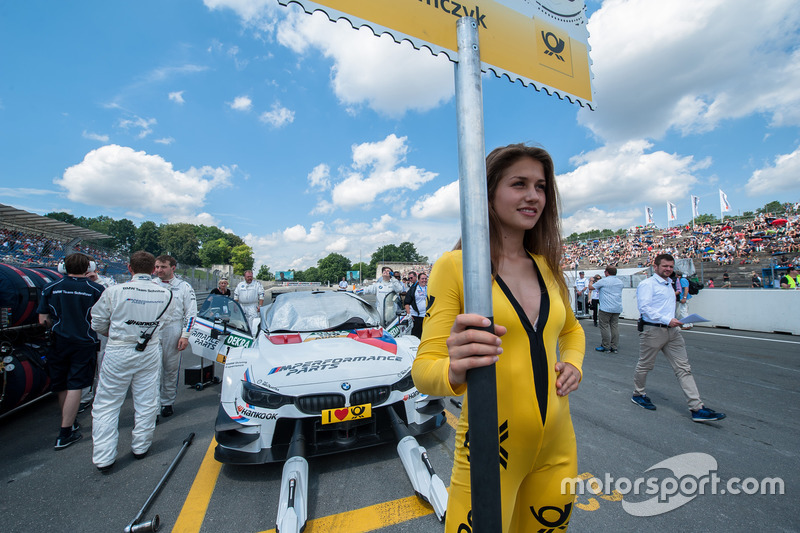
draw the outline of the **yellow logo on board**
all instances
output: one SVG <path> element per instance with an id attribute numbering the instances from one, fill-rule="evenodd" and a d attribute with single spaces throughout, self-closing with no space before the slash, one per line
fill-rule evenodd
<path id="1" fill-rule="evenodd" d="M 535 19 L 537 46 L 537 55 L 540 65 L 557 71 L 570 77 L 574 77 L 572 54 L 572 43 L 568 33 L 539 19 Z"/>

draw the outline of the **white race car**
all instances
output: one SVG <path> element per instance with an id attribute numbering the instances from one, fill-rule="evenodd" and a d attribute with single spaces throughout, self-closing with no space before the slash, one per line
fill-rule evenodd
<path id="1" fill-rule="evenodd" d="M 248 324 L 239 304 L 223 296 L 211 295 L 200 310 L 189 340 L 194 354 L 224 363 L 220 406 L 217 419 L 215 459 L 226 464 L 255 464 L 285 461 L 284 484 L 304 484 L 308 466 L 303 458 L 398 441 L 398 450 L 417 493 L 435 505 L 446 507 L 446 492 L 431 467 L 424 450 L 413 437 L 437 429 L 445 422 L 443 398 L 421 395 L 414 386 L 410 371 L 420 341 L 410 334 L 410 317 L 396 311 L 396 298 L 387 298 L 382 314 L 354 293 L 332 291 L 282 293 L 261 309 L 260 316 Z M 293 511 L 281 497 L 278 531 L 295 530 L 281 524 L 287 516 L 300 516 L 296 503 L 298 486 L 291 487 Z"/>

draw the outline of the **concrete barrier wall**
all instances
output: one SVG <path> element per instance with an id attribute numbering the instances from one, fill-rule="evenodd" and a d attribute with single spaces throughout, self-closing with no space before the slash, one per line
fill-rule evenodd
<path id="1" fill-rule="evenodd" d="M 698 324 L 695 326 L 714 327 L 723 327 L 748 331 L 789 333 L 800 336 L 800 290 L 760 289 L 707 289 L 702 290 L 689 301 L 689 312 L 698 314 L 711 321 Z M 639 319 L 639 314 L 636 299 L 636 289 L 623 289 L 623 309 L 622 318 L 631 319 Z"/>

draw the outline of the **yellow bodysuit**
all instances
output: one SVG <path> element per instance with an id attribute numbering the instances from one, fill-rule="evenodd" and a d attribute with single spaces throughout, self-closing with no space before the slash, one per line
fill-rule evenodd
<path id="1" fill-rule="evenodd" d="M 570 363 L 580 371 L 585 350 L 585 336 L 569 305 L 564 300 L 557 284 L 543 257 L 531 255 L 542 289 L 540 313 L 535 325 L 531 325 L 525 313 L 499 275 L 492 284 L 494 322 L 509 329 L 502 339 L 503 351 L 496 366 L 500 455 L 498 459 L 500 471 L 503 532 L 546 532 L 565 531 L 569 522 L 574 496 L 562 490 L 562 480 L 575 478 L 577 474 L 576 442 L 570 415 L 568 397 L 557 396 L 555 364 L 558 360 Z M 464 394 L 466 385 L 453 389 L 448 380 L 449 357 L 446 342 L 457 314 L 463 313 L 463 283 L 461 250 L 445 253 L 435 264 L 428 285 L 429 298 L 422 340 L 413 367 L 413 376 L 416 386 L 422 393 L 443 396 Z M 468 433 L 468 405 L 465 399 L 456 432 L 455 456 L 450 488 L 445 533 L 472 533 Z"/>

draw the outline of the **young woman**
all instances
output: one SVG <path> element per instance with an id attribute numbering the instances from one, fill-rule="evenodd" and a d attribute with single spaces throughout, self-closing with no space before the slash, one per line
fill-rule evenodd
<path id="1" fill-rule="evenodd" d="M 227 278 L 221 278 L 218 282 L 218 288 L 212 289 L 211 294 L 217 294 L 225 296 L 232 299 L 232 294 L 229 288 L 229 282 Z"/>
<path id="2" fill-rule="evenodd" d="M 567 395 L 578 388 L 585 347 L 585 336 L 571 309 L 566 285 L 560 269 L 561 245 L 558 197 L 552 160 L 544 149 L 517 144 L 493 150 L 486 159 L 492 270 L 493 276 L 492 292 L 495 333 L 466 328 L 491 324 L 487 318 L 463 312 L 463 286 L 461 244 L 437 260 L 429 280 L 429 306 L 421 343 L 412 373 L 419 392 L 435 395 L 460 395 L 466 392 L 466 370 L 496 363 L 500 452 L 503 532 L 525 532 L 556 529 L 563 532 L 569 521 L 574 496 L 561 489 L 563 480 L 577 477 L 576 445 Z M 447 533 L 467 532 L 471 520 L 468 406 L 465 400 L 456 432 L 456 448 L 445 527 Z"/>

